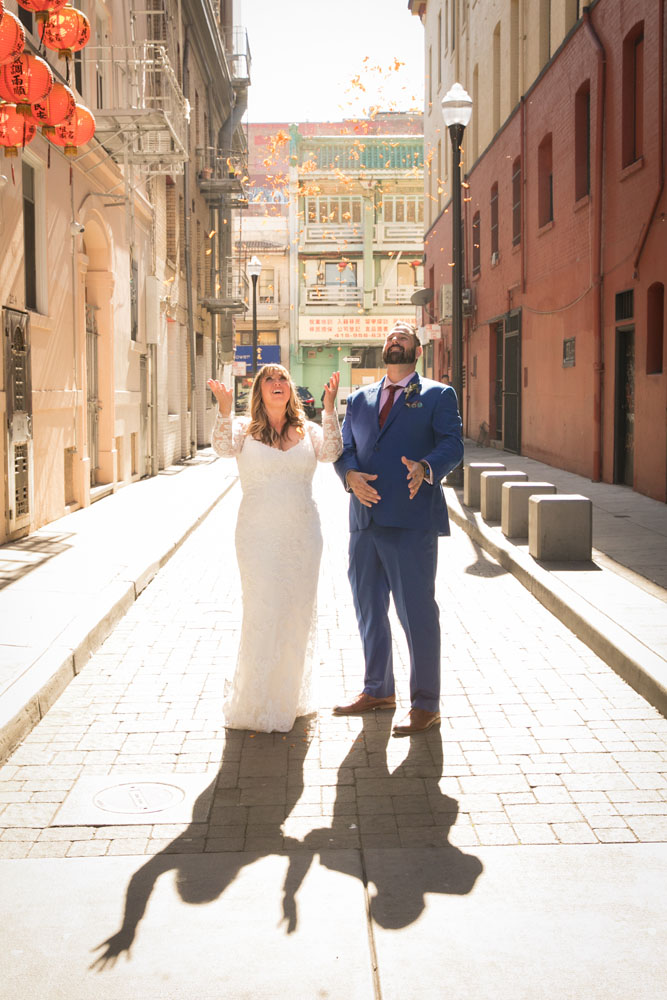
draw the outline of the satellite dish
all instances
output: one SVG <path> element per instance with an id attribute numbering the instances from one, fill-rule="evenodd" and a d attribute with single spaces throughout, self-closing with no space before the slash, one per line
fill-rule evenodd
<path id="1" fill-rule="evenodd" d="M 433 290 L 431 287 L 420 289 L 413 293 L 410 299 L 411 303 L 416 306 L 424 306 L 433 300 Z"/>

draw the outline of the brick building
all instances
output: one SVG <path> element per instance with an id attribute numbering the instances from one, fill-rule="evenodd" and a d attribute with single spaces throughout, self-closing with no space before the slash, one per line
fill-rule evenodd
<path id="1" fill-rule="evenodd" d="M 426 281 L 434 291 L 432 311 L 440 322 L 439 363 L 447 371 L 451 350 L 451 322 L 445 306 L 451 278 L 451 144 L 439 109 L 442 97 L 457 79 L 473 98 L 473 117 L 463 139 L 463 200 L 464 284 L 471 302 L 463 333 L 465 433 L 597 480 L 624 483 L 656 499 L 667 500 L 667 387 L 664 300 L 667 248 L 664 179 L 665 79 L 665 3 L 643 0 L 548 3 L 411 0 L 410 9 L 422 18 L 430 77 L 426 81 L 427 202 Z"/>

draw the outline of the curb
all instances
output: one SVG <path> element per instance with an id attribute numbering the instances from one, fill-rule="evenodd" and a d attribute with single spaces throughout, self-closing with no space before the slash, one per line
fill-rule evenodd
<path id="1" fill-rule="evenodd" d="M 667 665 L 664 660 L 580 595 L 556 578 L 529 556 L 515 549 L 508 540 L 505 545 L 489 530 L 476 512 L 464 508 L 457 492 L 451 487 L 445 487 L 450 518 L 507 570 L 551 613 L 556 617 L 637 692 L 666 717 L 667 715 Z"/>
<path id="2" fill-rule="evenodd" d="M 187 527 L 174 537 L 170 537 L 163 551 L 134 569 L 128 580 L 109 584 L 102 593 L 94 609 L 90 609 L 68 625 L 58 638 L 57 642 L 39 656 L 0 698 L 0 765 L 4 762 L 45 715 L 126 613 L 149 583 L 234 486 L 239 477 L 233 476 L 224 486 L 222 490 Z"/>

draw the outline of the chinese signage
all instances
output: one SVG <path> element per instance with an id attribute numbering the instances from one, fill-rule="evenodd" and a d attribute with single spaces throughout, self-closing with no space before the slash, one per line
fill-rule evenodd
<path id="1" fill-rule="evenodd" d="M 355 341 L 364 340 L 383 341 L 397 322 L 413 322 L 411 318 L 404 316 L 349 316 L 300 316 L 299 321 L 299 338 L 303 341 Z"/>

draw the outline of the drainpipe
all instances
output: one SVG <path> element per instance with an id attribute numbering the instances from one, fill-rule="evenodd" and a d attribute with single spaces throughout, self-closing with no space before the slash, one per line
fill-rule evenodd
<path id="1" fill-rule="evenodd" d="M 184 205 L 184 247 L 186 282 L 186 296 L 188 349 L 190 360 L 190 458 L 195 458 L 197 445 L 196 422 L 197 417 L 196 408 L 196 351 L 192 286 L 191 259 L 191 206 L 190 183 L 190 162 L 189 158 L 185 160 L 183 179 Z M 188 101 L 189 81 L 188 61 L 189 53 L 189 27 L 186 26 L 183 53 L 183 67 L 182 71 L 183 87 L 183 92 Z M 188 122 L 187 132 L 188 150 L 190 147 L 190 125 Z"/>
<path id="2" fill-rule="evenodd" d="M 659 180 L 658 189 L 648 222 L 645 227 L 638 251 L 633 264 L 633 278 L 638 281 L 639 273 L 639 264 L 650 230 L 655 218 L 655 214 L 663 193 L 664 187 L 665 158 L 664 141 L 664 64 L 662 56 L 664 49 L 664 4 L 660 3 L 658 9 L 659 26 L 658 31 L 658 51 L 660 55 L 658 62 L 658 95 L 659 109 L 657 119 L 659 132 L 658 143 L 659 170 L 658 175 Z"/>
<path id="3" fill-rule="evenodd" d="M 521 293 L 525 296 L 526 288 L 526 255 L 525 251 L 526 239 L 527 172 L 526 107 L 525 97 L 522 93 L 520 101 L 521 110 L 520 119 L 521 176 L 521 184 L 523 189 L 521 193 L 520 246 L 521 276 Z"/>
<path id="4" fill-rule="evenodd" d="M 593 310 L 593 444 L 592 482 L 601 481 L 603 436 L 602 429 L 602 401 L 604 368 L 603 347 L 603 292 L 602 249 L 604 157 L 605 94 L 606 84 L 606 53 L 598 35 L 592 24 L 589 5 L 583 8 L 584 24 L 596 51 L 597 63 L 597 100 L 595 124 L 596 129 L 594 174 L 595 184 L 592 200 L 593 211 L 592 266 L 595 292 Z"/>

